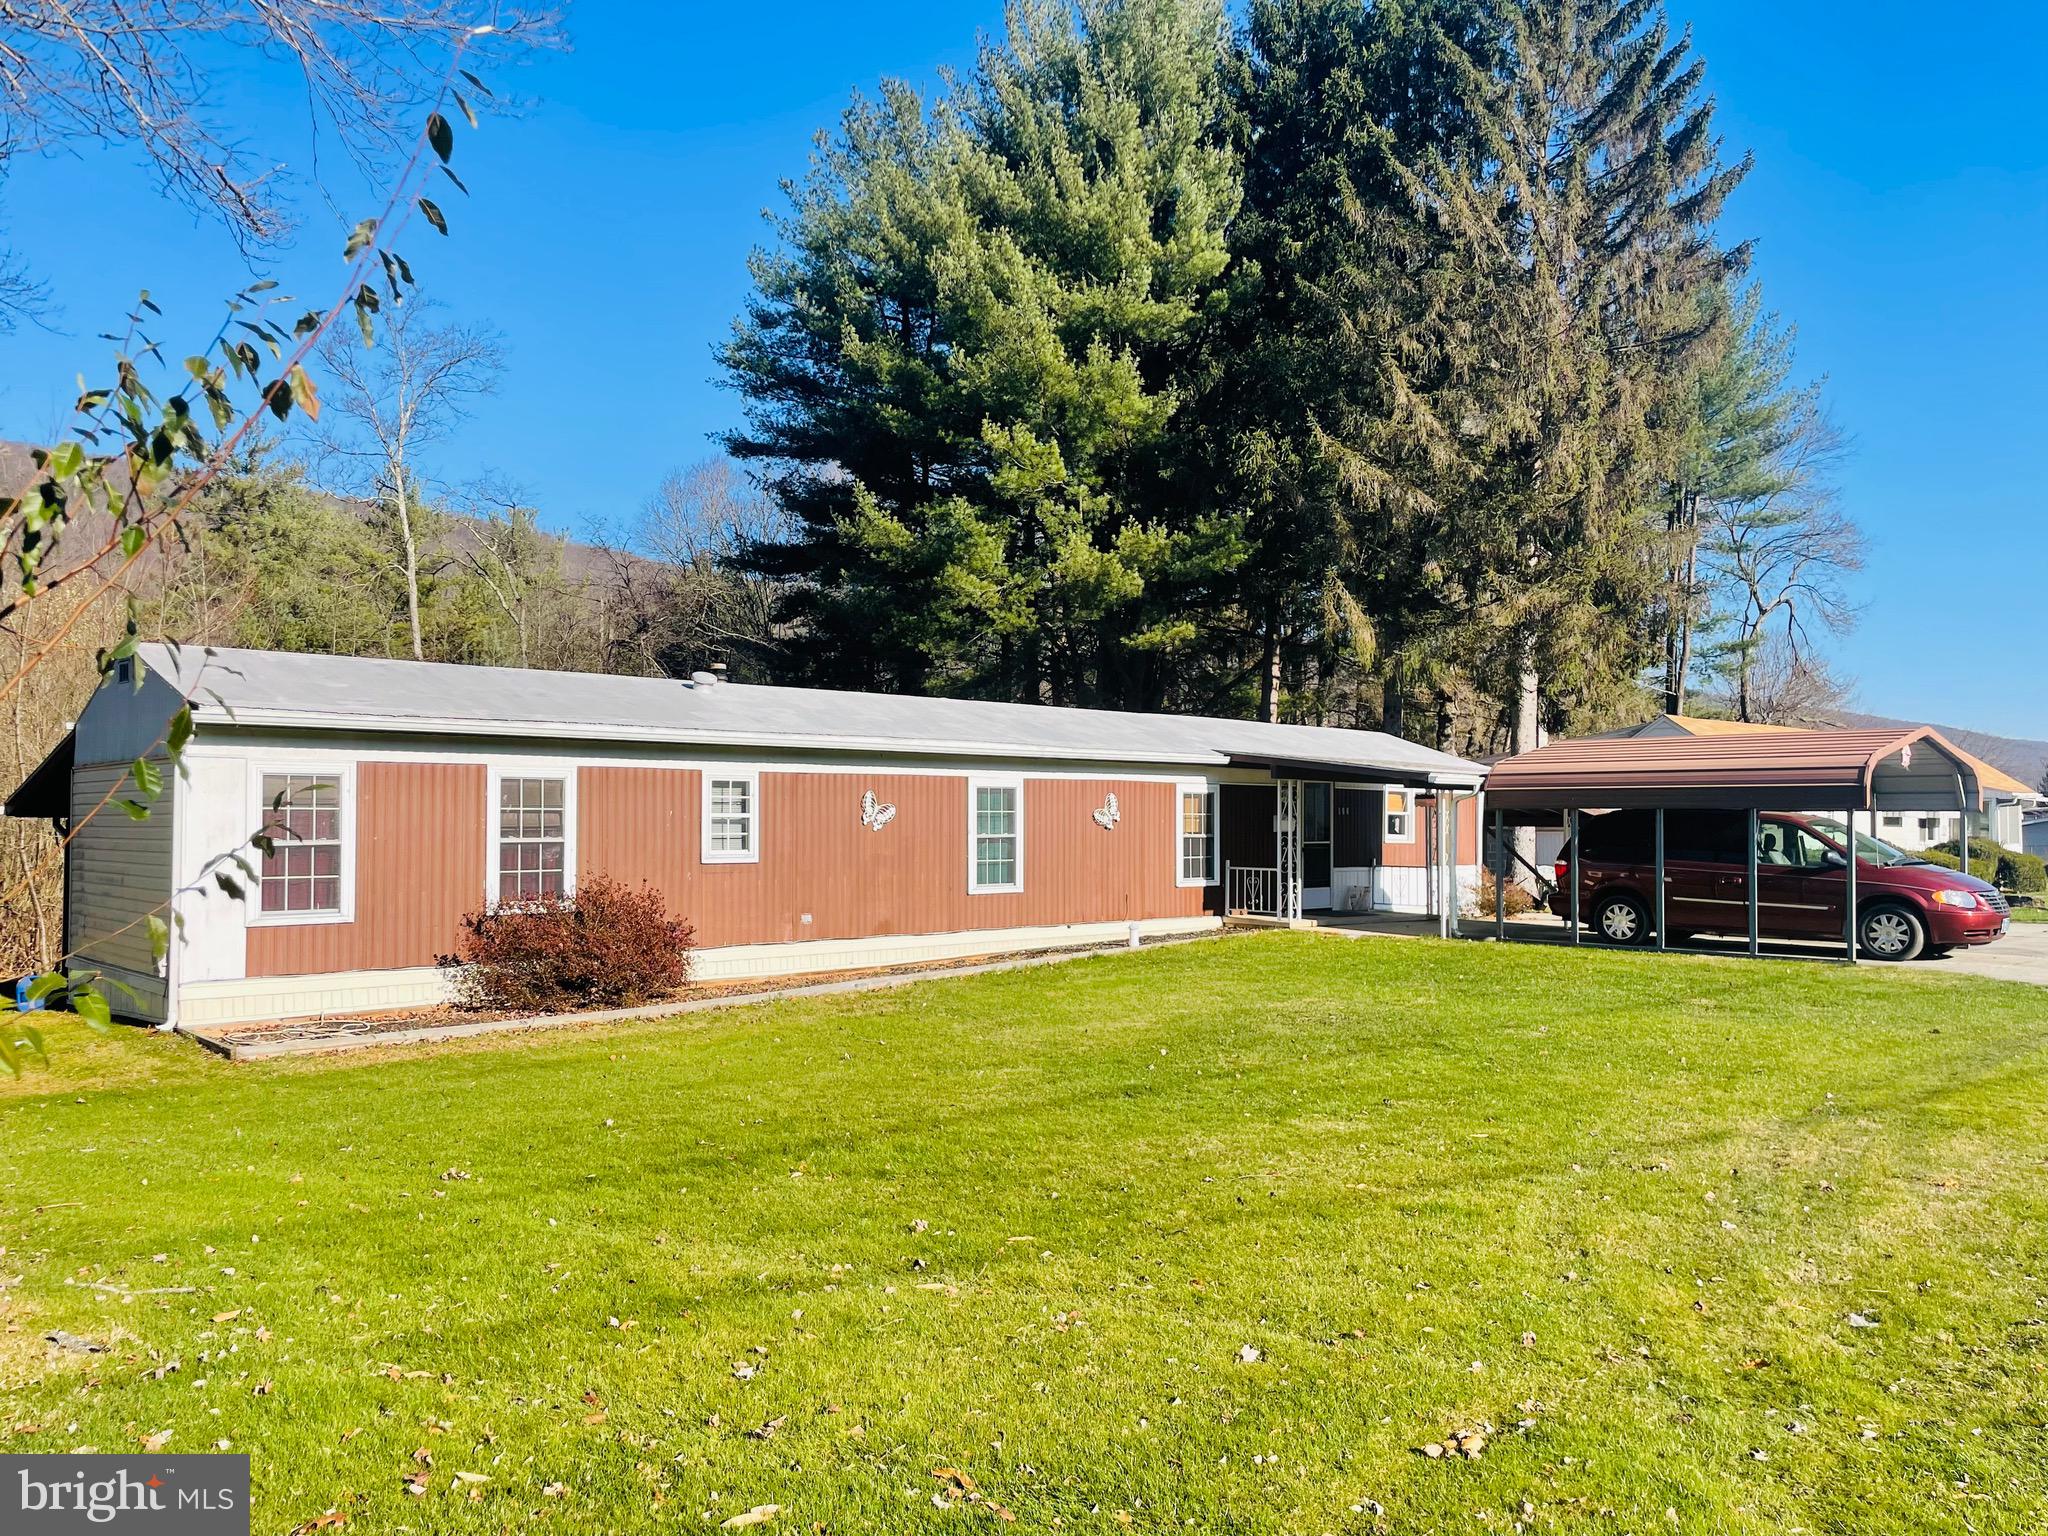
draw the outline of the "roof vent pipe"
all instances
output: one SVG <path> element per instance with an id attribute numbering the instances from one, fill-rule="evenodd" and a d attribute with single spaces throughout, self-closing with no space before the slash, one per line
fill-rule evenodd
<path id="1" fill-rule="evenodd" d="M 699 687 L 712 687 L 718 685 L 722 680 L 715 672 L 699 670 L 692 673 L 689 680 L 692 686 Z"/>

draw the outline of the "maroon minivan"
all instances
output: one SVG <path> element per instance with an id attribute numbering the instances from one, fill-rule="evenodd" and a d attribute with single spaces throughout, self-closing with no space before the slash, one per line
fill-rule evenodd
<path id="1" fill-rule="evenodd" d="M 2009 906 L 1994 886 L 1857 833 L 1859 948 L 1880 960 L 1903 961 L 1995 941 L 2007 932 Z M 1842 941 L 1844 932 L 1846 829 L 1839 821 L 1771 812 L 1760 817 L 1757 849 L 1759 934 L 1769 937 Z M 1666 919 L 1672 943 L 1692 934 L 1747 934 L 1747 812 L 1670 810 L 1665 813 Z M 1644 810 L 1585 815 L 1581 824 L 1580 911 L 1592 937 L 1623 945 L 1647 942 L 1653 933 L 1655 850 L 1654 812 Z M 1558 858 L 1551 910 L 1569 916 L 1569 844 Z"/>

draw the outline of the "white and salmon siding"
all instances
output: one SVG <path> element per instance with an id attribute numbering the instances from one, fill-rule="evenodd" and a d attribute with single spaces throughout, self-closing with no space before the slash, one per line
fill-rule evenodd
<path id="1" fill-rule="evenodd" d="M 691 682 L 155 645 L 94 695 L 65 743 L 6 801 L 8 815 L 49 817 L 70 829 L 64 925 L 69 966 L 122 982 L 115 1010 L 146 1022 L 197 1026 L 422 1006 L 444 1000 L 463 915 L 486 905 L 567 893 L 596 874 L 654 887 L 695 930 L 697 976 L 718 979 L 818 973 L 1201 931 L 1275 888 L 1298 909 L 1430 911 L 1440 839 L 1431 835 L 1438 806 L 1456 806 L 1456 886 L 1468 895 L 1478 879 L 1478 766 L 1377 732 L 742 685 L 699 674 Z M 136 756 L 162 759 L 166 722 L 189 700 L 196 733 L 145 820 L 111 807 Z M 168 955 L 153 957 L 148 917 L 179 914 Z M 285 834 L 266 858 L 248 844 L 281 805 Z M 212 877 L 224 868 L 245 888 L 237 897 Z M 258 876 L 246 881 L 230 862 L 239 851 Z"/>

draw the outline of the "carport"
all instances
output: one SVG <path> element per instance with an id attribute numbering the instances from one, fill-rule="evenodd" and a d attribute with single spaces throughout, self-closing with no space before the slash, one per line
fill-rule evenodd
<path id="1" fill-rule="evenodd" d="M 1859 814 L 1889 811 L 1980 811 L 1983 796 L 1972 761 L 1930 728 L 1906 730 L 1816 730 L 1750 735 L 1572 740 L 1557 742 L 1496 764 L 1485 793 L 1493 817 L 1496 903 L 1495 937 L 1507 937 L 1508 826 L 1565 826 L 1569 850 L 1569 943 L 1582 943 L 1580 860 L 1582 818 L 1589 814 L 1629 810 L 1654 812 L 1654 947 L 1667 949 L 1666 811 L 1675 809 L 1747 812 L 1747 934 L 1749 954 L 1759 954 L 1759 812 L 1839 813 L 1847 828 L 1851 856 L 1846 859 L 1843 940 L 1848 960 L 1856 961 L 1858 920 L 1856 840 Z M 1964 872 L 1968 871 L 1968 837 L 1961 844 Z"/>

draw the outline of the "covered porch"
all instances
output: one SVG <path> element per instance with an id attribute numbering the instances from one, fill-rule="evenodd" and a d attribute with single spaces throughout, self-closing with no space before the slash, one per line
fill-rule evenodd
<path id="1" fill-rule="evenodd" d="M 1459 907 L 1475 899 L 1481 870 L 1479 792 L 1485 770 L 1468 764 L 1469 772 L 1436 774 L 1365 773 L 1358 765 L 1274 764 L 1268 782 L 1224 782 L 1220 787 L 1219 819 L 1224 917 L 1288 923 L 1379 914 L 1434 921 L 1441 932 L 1450 934 Z"/>

